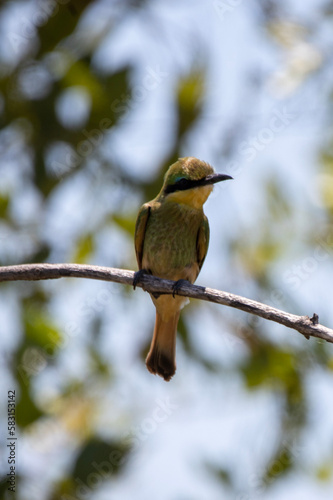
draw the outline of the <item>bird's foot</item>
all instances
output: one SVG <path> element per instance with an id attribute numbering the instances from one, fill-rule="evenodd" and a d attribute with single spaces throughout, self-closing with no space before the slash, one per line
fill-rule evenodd
<path id="1" fill-rule="evenodd" d="M 184 279 L 180 279 L 176 281 L 172 288 L 173 292 L 172 294 L 173 298 L 175 298 L 175 294 L 179 292 L 179 291 L 183 285 L 187 285 L 191 284 L 188 280 Z"/>
<path id="2" fill-rule="evenodd" d="M 133 287 L 134 291 L 137 285 L 142 279 L 143 276 L 149 274 L 149 272 L 145 269 L 140 269 L 139 271 L 135 272 L 133 282 Z"/>

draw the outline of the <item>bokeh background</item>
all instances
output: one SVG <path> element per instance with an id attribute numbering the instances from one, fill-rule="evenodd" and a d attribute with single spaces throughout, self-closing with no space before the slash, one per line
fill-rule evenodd
<path id="1" fill-rule="evenodd" d="M 34 262 L 73 262 L 136 269 L 133 240 L 136 215 L 141 204 L 157 195 L 167 166 L 181 156 L 195 156 L 212 164 L 217 171 L 232 175 L 234 180 L 217 186 L 205 207 L 211 229 L 210 250 L 197 283 L 243 295 L 296 314 L 319 314 L 320 323 L 332 327 L 333 175 L 333 2 L 326 0 L 187 0 L 1 1 L 0 10 L 0 265 Z M 236 310 L 194 300 L 183 311 L 178 333 L 176 375 L 169 384 L 147 372 L 144 363 L 153 328 L 155 310 L 148 295 L 139 289 L 90 280 L 66 279 L 52 281 L 3 283 L 0 287 L 1 399 L 1 495 L 13 498 L 7 491 L 7 390 L 17 390 L 17 500 L 98 500 L 155 498 L 165 500 L 233 499 L 237 500 L 332 499 L 333 489 L 333 346 Z"/>

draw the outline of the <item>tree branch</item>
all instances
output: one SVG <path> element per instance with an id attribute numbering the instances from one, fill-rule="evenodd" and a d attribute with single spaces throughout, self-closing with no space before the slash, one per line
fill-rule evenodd
<path id="1" fill-rule="evenodd" d="M 313 314 L 312 318 L 294 315 L 258 302 L 233 294 L 196 285 L 184 284 L 176 293 L 182 296 L 213 302 L 238 309 L 275 322 L 296 330 L 307 338 L 314 337 L 333 343 L 333 330 L 318 323 L 318 315 Z M 68 264 L 25 264 L 10 266 L 0 267 L 0 282 L 9 281 L 25 280 L 30 281 L 52 279 L 57 279 L 63 277 L 72 277 L 93 279 L 133 285 L 134 271 L 90 265 Z M 173 294 L 174 281 L 166 280 L 145 274 L 137 285 L 146 291 L 167 294 Z"/>

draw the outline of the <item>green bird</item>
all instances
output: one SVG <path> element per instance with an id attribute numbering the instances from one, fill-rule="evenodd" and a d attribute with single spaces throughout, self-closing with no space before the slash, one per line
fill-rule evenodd
<path id="1" fill-rule="evenodd" d="M 133 283 L 134 287 L 144 272 L 162 278 L 176 281 L 174 292 L 184 279 L 192 283 L 196 280 L 206 256 L 209 242 L 209 226 L 207 218 L 203 211 L 203 206 L 213 189 L 214 183 L 233 178 L 228 175 L 215 173 L 213 168 L 209 164 L 194 157 L 185 157 L 180 159 L 169 168 L 165 175 L 162 189 L 156 198 L 142 206 L 137 217 L 135 232 L 135 249 L 139 270 L 136 275 Z M 176 371 L 175 355 L 177 327 L 181 309 L 189 302 L 188 298 L 180 296 L 150 294 L 156 309 L 156 319 L 151 346 L 146 359 L 146 366 L 151 373 L 160 375 L 164 380 L 169 381 Z"/>

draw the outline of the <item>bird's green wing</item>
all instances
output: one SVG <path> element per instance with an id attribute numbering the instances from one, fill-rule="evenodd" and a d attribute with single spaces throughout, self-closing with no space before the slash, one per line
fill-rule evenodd
<path id="1" fill-rule="evenodd" d="M 210 233 L 209 229 L 209 225 L 207 217 L 204 215 L 203 219 L 199 228 L 197 236 L 197 261 L 199 266 L 199 270 L 200 270 L 204 262 L 207 253 L 209 242 L 209 237 Z"/>
<path id="2" fill-rule="evenodd" d="M 147 225 L 150 214 L 151 208 L 148 202 L 142 206 L 140 210 L 136 222 L 134 243 L 135 241 L 135 251 L 139 269 L 143 268 L 142 267 L 142 262 L 144 242 L 146 230 Z"/>

